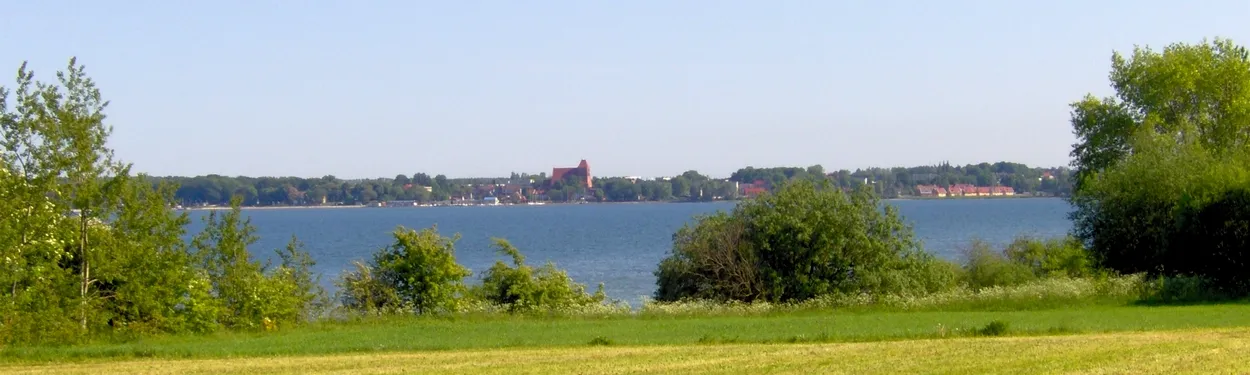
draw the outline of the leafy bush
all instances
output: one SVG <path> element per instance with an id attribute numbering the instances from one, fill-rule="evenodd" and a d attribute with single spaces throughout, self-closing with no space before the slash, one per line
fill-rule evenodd
<path id="1" fill-rule="evenodd" d="M 248 247 L 258 239 L 253 233 L 255 228 L 248 219 L 243 218 L 240 210 L 241 198 L 237 196 L 232 199 L 232 208 L 219 216 L 215 211 L 205 218 L 206 228 L 193 238 L 194 257 L 207 280 L 216 306 L 202 303 L 204 309 L 218 312 L 217 322 L 228 328 L 273 330 L 283 325 L 302 323 L 312 318 L 318 305 L 317 298 L 323 294 L 311 273 L 312 260 L 297 239 L 293 238 L 286 248 L 277 252 L 282 262 L 277 268 L 252 260 Z M 196 323 L 200 328 L 209 328 L 212 324 Z"/>
<path id="2" fill-rule="evenodd" d="M 276 327 L 281 323 L 302 323 L 317 319 L 328 308 L 329 302 L 323 289 L 320 285 L 320 277 L 311 272 L 315 262 L 298 239 L 293 236 L 287 246 L 275 252 L 281 261 L 278 266 L 268 271 L 266 290 L 260 294 L 269 296 L 267 309 L 272 326 Z"/>
<path id="3" fill-rule="evenodd" d="M 1021 264 L 1029 268 L 1036 277 L 1080 277 L 1093 276 L 1096 272 L 1090 255 L 1077 238 L 1069 237 L 1042 239 L 1026 236 L 1020 236 L 1007 245 L 1003 252 L 1007 259 L 1014 263 Z"/>
<path id="4" fill-rule="evenodd" d="M 744 239 L 745 223 L 740 217 L 730 216 L 723 212 L 697 217 L 693 224 L 686 224 L 673 235 L 673 253 L 661 261 L 656 272 L 657 284 L 656 299 L 670 301 L 683 298 L 752 301 L 762 298 L 765 292 L 754 250 Z"/>
<path id="5" fill-rule="evenodd" d="M 358 261 L 353 261 L 354 270 L 344 271 L 336 282 L 338 289 L 337 298 L 345 309 L 370 315 L 383 315 L 405 311 L 411 311 L 410 307 L 405 307 L 394 287 L 385 283 L 376 277 L 374 268 L 368 264 Z"/>
<path id="6" fill-rule="evenodd" d="M 1098 274 L 1092 262 L 1090 254 L 1076 238 L 1068 237 L 1043 239 L 1027 236 L 1020 236 L 1015 239 L 1001 251 L 996 251 L 987 243 L 976 238 L 963 250 L 964 262 L 962 273 L 965 284 L 974 289 L 996 286 L 1006 286 L 1022 284 L 1037 279 L 1061 277 L 1068 278 L 1093 277 Z"/>
<path id="7" fill-rule="evenodd" d="M 438 235 L 436 226 L 419 231 L 399 227 L 393 233 L 396 242 L 377 251 L 370 265 L 357 264 L 357 271 L 344 274 L 340 283 L 344 288 L 340 297 L 345 306 L 375 312 L 399 309 L 409 310 L 417 314 L 427 314 L 456 311 L 466 291 L 462 280 L 470 274 L 469 270 L 456 262 L 454 243 L 459 240 L 459 235 L 449 238 Z"/>
<path id="8" fill-rule="evenodd" d="M 489 302 L 505 306 L 511 312 L 538 310 L 558 310 L 578 306 L 600 304 L 606 299 L 602 283 L 593 295 L 586 293 L 584 285 L 576 283 L 568 277 L 566 272 L 557 268 L 550 262 L 536 269 L 524 263 L 524 257 L 517 248 L 504 239 L 494 239 L 494 245 L 500 254 L 509 256 L 512 260 L 512 267 L 498 260 L 485 274 L 481 285 L 478 289 L 480 295 Z"/>
<path id="9" fill-rule="evenodd" d="M 975 289 L 997 286 L 1008 286 L 1022 284 L 1038 278 L 1028 264 L 1014 261 L 1002 253 L 993 250 L 990 244 L 975 238 L 963 251 L 965 261 L 963 270 L 964 282 L 968 287 Z"/>
<path id="10" fill-rule="evenodd" d="M 825 183 L 821 184 L 807 180 L 796 180 L 779 188 L 776 192 L 740 203 L 731 213 L 703 216 L 692 226 L 686 226 L 675 235 L 672 254 L 661 262 L 657 271 L 657 299 L 669 301 L 687 298 L 752 301 L 799 301 L 833 293 L 884 293 L 908 291 L 927 293 L 951 287 L 954 279 L 949 266 L 935 264 L 937 260 L 921 250 L 909 227 L 903 223 L 894 207 L 882 204 L 870 190 L 862 189 L 848 194 Z"/>

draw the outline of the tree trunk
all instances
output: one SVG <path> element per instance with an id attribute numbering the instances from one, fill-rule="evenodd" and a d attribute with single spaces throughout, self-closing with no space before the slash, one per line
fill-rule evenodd
<path id="1" fill-rule="evenodd" d="M 87 211 L 84 209 L 80 211 L 81 227 L 82 232 L 80 244 L 80 257 L 82 264 L 81 270 L 80 295 L 80 319 L 81 329 L 87 331 L 87 297 L 90 279 L 90 263 L 87 254 L 88 228 L 88 220 Z"/>

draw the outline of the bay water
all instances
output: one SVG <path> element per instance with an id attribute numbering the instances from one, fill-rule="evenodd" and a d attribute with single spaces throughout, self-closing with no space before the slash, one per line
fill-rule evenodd
<path id="1" fill-rule="evenodd" d="M 390 233 L 399 226 L 418 229 L 436 226 L 442 235 L 460 234 L 455 250 L 458 261 L 473 271 L 473 282 L 497 260 L 509 261 L 490 247 L 492 237 L 506 238 L 526 255 L 528 263 L 537 266 L 552 260 L 575 280 L 593 289 L 601 281 L 610 297 L 636 303 L 640 297 L 652 295 L 655 289 L 654 269 L 671 248 L 672 233 L 699 214 L 733 210 L 734 202 L 706 203 L 664 203 L 390 208 L 309 208 L 243 210 L 257 228 L 258 241 L 249 250 L 260 260 L 272 258 L 273 250 L 283 247 L 293 235 L 299 238 L 316 261 L 323 285 L 330 289 L 339 272 L 350 269 L 352 260 L 367 261 L 373 252 L 393 241 Z M 894 200 L 886 202 L 897 207 L 927 251 L 944 258 L 958 260 L 960 249 L 975 237 L 1001 246 L 1019 235 L 1062 236 L 1072 228 L 1067 213 L 1072 209 L 1065 200 L 1052 198 L 1007 199 Z M 187 237 L 201 230 L 207 211 L 193 211 Z"/>

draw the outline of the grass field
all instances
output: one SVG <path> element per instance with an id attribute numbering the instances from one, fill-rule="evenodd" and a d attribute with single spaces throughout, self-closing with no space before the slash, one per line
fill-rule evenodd
<path id="1" fill-rule="evenodd" d="M 145 359 L 45 365 L 0 367 L 0 372 L 11 374 L 63 374 L 141 373 L 216 374 L 287 373 L 294 374 L 351 373 L 549 374 L 554 373 L 636 374 L 699 373 L 716 374 L 905 373 L 1002 373 L 1006 374 L 1077 373 L 1185 374 L 1190 373 L 1246 373 L 1250 368 L 1250 329 L 1239 328 L 1025 337 L 943 339 L 821 344 L 746 344 L 567 347 L 376 353 L 187 360 L 173 359 Z"/>
<path id="2" fill-rule="evenodd" d="M 136 359 L 196 359 L 431 351 L 573 347 L 607 344 L 614 346 L 638 346 L 854 342 L 971 336 L 994 320 L 1007 323 L 1005 335 L 1026 336 L 1062 334 L 1250 327 L 1250 304 L 1151 307 L 1141 306 L 1099 306 L 1035 311 L 869 312 L 812 311 L 758 316 L 710 316 L 578 318 L 492 317 L 445 319 L 396 319 L 344 324 L 325 324 L 276 333 L 226 334 L 207 336 L 165 336 L 118 343 L 104 342 L 72 346 L 16 347 L 0 349 L 0 373 L 9 365 Z"/>

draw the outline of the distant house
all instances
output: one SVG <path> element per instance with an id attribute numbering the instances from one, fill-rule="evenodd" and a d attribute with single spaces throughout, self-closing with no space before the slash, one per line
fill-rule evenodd
<path id="1" fill-rule="evenodd" d="M 916 189 L 919 195 L 923 197 L 948 197 L 948 190 L 944 188 L 940 187 L 936 185 L 917 185 Z"/>
<path id="2" fill-rule="evenodd" d="M 593 188 L 592 176 L 587 161 L 583 159 L 580 162 L 577 167 L 567 168 L 553 168 L 551 177 L 551 181 L 560 181 L 564 179 L 566 175 L 576 175 L 580 180 L 584 179 L 585 185 L 588 188 Z"/>
<path id="3" fill-rule="evenodd" d="M 975 188 L 976 194 L 974 195 L 979 196 L 990 196 L 991 194 L 991 188 L 989 187 L 977 187 Z"/>
<path id="4" fill-rule="evenodd" d="M 760 195 L 769 191 L 767 182 L 763 180 L 757 180 L 752 183 L 744 184 L 740 184 L 739 188 L 742 195 L 748 197 L 754 197 Z"/>
<path id="5" fill-rule="evenodd" d="M 749 197 L 754 197 L 758 196 L 767 192 L 768 190 L 762 187 L 752 186 L 742 187 L 742 195 Z"/>
<path id="6" fill-rule="evenodd" d="M 976 196 L 977 192 L 975 186 L 970 184 L 956 184 L 950 186 L 948 190 L 948 194 L 953 197 L 970 196 Z"/>
<path id="7" fill-rule="evenodd" d="M 991 195 L 998 196 L 1011 196 L 1015 195 L 1014 188 L 1010 187 L 1001 186 L 997 186 L 992 188 Z"/>

